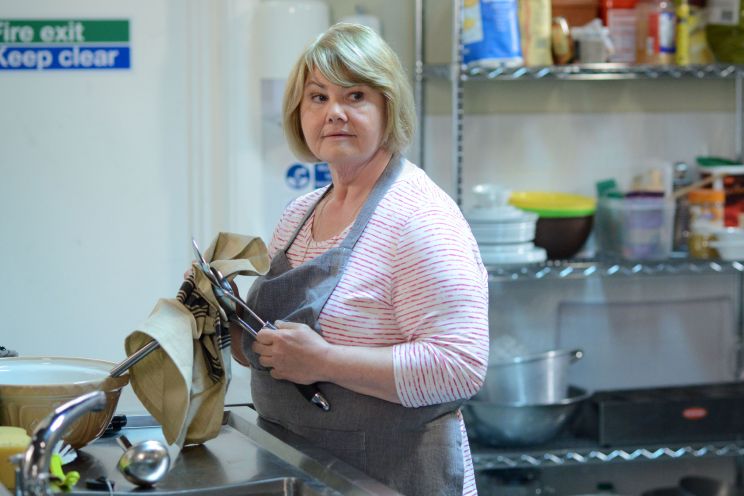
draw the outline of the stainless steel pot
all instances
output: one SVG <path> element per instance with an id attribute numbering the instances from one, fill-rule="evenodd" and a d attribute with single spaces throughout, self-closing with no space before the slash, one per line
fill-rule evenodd
<path id="1" fill-rule="evenodd" d="M 463 409 L 466 425 L 475 435 L 478 441 L 495 446 L 506 447 L 524 446 L 544 443 L 557 436 L 577 411 L 578 406 L 591 395 L 581 388 L 571 387 L 567 398 L 553 404 L 517 404 L 486 402 L 474 399 L 467 402 Z"/>
<path id="2" fill-rule="evenodd" d="M 575 350 L 553 350 L 541 353 L 519 356 L 508 361 L 490 364 L 484 386 L 477 398 L 484 401 L 500 403 L 544 404 L 557 403 L 567 398 L 568 392 L 568 366 L 583 357 L 583 350 Z"/>

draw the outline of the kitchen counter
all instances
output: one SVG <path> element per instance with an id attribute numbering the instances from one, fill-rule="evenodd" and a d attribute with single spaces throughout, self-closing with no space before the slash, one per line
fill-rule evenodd
<path id="1" fill-rule="evenodd" d="M 246 406 L 227 408 L 220 435 L 204 444 L 185 447 L 168 474 L 154 489 L 146 491 L 151 494 L 206 494 L 219 496 L 260 495 L 362 495 L 399 494 L 386 486 L 313 446 L 302 438 L 280 428 L 259 424 L 257 412 Z M 65 471 L 76 470 L 81 473 L 81 478 L 71 495 L 107 494 L 109 492 L 86 489 L 86 480 L 104 477 L 114 482 L 114 494 L 130 493 L 139 489 L 124 478 L 115 467 L 123 451 L 116 442 L 117 435 L 125 434 L 132 444 L 151 439 L 163 440 L 162 432 L 150 416 L 129 416 L 126 428 L 114 435 L 101 438 L 78 451 L 78 458 L 65 466 Z"/>

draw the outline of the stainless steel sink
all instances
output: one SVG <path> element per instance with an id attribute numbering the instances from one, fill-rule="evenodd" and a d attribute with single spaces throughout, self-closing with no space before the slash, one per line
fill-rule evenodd
<path id="1" fill-rule="evenodd" d="M 303 439 L 274 426 L 259 425 L 257 413 L 247 407 L 238 407 L 225 412 L 225 420 L 219 436 L 201 445 L 185 447 L 168 474 L 149 494 L 209 495 L 222 496 L 265 495 L 343 495 L 398 494 L 389 488 L 311 445 Z M 109 494 L 107 490 L 86 489 L 86 481 L 104 477 L 113 482 L 115 495 L 139 490 L 117 471 L 116 464 L 122 452 L 114 436 L 101 438 L 78 451 L 77 459 L 63 468 L 67 471 L 76 470 L 81 473 L 81 478 L 71 495 Z M 125 434 L 133 444 L 150 439 L 163 440 L 162 431 L 149 416 L 129 416 L 127 426 L 118 434 Z"/>
<path id="2" fill-rule="evenodd" d="M 334 492 L 318 491 L 312 488 L 303 481 L 295 478 L 277 479 L 213 487 L 175 490 L 144 490 L 144 492 L 165 495 L 178 495 L 182 496 L 195 495 L 238 496 L 249 496 L 254 495 L 269 496 L 314 495 L 339 494 Z M 66 494 L 73 495 L 124 494 L 133 490 L 126 488 L 123 492 L 116 487 L 114 492 L 86 490 L 76 490 Z"/>

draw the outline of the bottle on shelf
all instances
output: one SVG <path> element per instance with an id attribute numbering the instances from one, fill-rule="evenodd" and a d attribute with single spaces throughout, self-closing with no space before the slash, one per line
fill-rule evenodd
<path id="1" fill-rule="evenodd" d="M 690 13 L 690 6 L 687 0 L 678 0 L 678 4 L 676 8 L 676 21 L 675 54 L 675 61 L 677 65 L 686 65 L 690 64 L 690 27 L 689 23 Z"/>
<path id="2" fill-rule="evenodd" d="M 672 247 L 674 252 L 687 253 L 689 244 L 690 226 L 689 195 L 682 194 L 681 196 L 674 195 L 676 199 L 673 238 L 673 245 Z M 676 191 L 689 187 L 694 181 L 693 172 L 687 163 L 683 162 L 675 162 L 672 167 L 673 169 L 673 190 Z"/>
<path id="3" fill-rule="evenodd" d="M 552 19 L 551 30 L 551 48 L 553 63 L 560 65 L 570 63 L 574 58 L 574 44 L 571 37 L 570 28 L 567 21 L 564 17 L 557 16 Z"/>
<path id="4" fill-rule="evenodd" d="M 636 62 L 640 64 L 670 64 L 674 62 L 676 19 L 674 4 L 669 0 L 639 0 L 636 7 Z"/>
<path id="5" fill-rule="evenodd" d="M 707 17 L 706 0 L 689 0 L 690 7 L 689 12 L 688 26 L 689 34 L 689 50 L 690 64 L 709 64 L 715 61 L 713 54 L 709 46 L 706 33 Z"/>
<path id="6" fill-rule="evenodd" d="M 716 189 L 698 189 L 690 192 L 688 197 L 689 205 L 689 221 L 690 225 L 689 248 L 689 255 L 694 258 L 709 259 L 717 257 L 716 249 L 710 247 L 709 243 L 717 230 L 724 227 L 724 213 L 725 191 Z"/>

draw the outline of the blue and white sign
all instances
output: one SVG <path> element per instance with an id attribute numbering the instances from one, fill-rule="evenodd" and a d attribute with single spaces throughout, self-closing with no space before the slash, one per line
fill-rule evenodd
<path id="1" fill-rule="evenodd" d="M 0 45 L 0 70 L 42 70 L 65 69 L 125 69 L 130 67 L 130 48 L 126 46 L 80 46 L 62 47 L 46 46 L 20 47 L 4 46 Z"/>
<path id="2" fill-rule="evenodd" d="M 320 188 L 326 186 L 332 182 L 332 178 L 328 164 L 329 163 L 324 162 L 320 163 L 316 163 L 314 167 L 315 175 L 315 189 Z"/>
<path id="3" fill-rule="evenodd" d="M 131 65 L 129 19 L 8 19 L 0 18 L 0 71 L 96 70 L 129 69 Z"/>
<path id="4" fill-rule="evenodd" d="M 293 189 L 302 189 L 309 184 L 311 177 L 309 168 L 303 164 L 299 163 L 291 164 L 286 172 L 285 181 L 288 186 Z"/>

